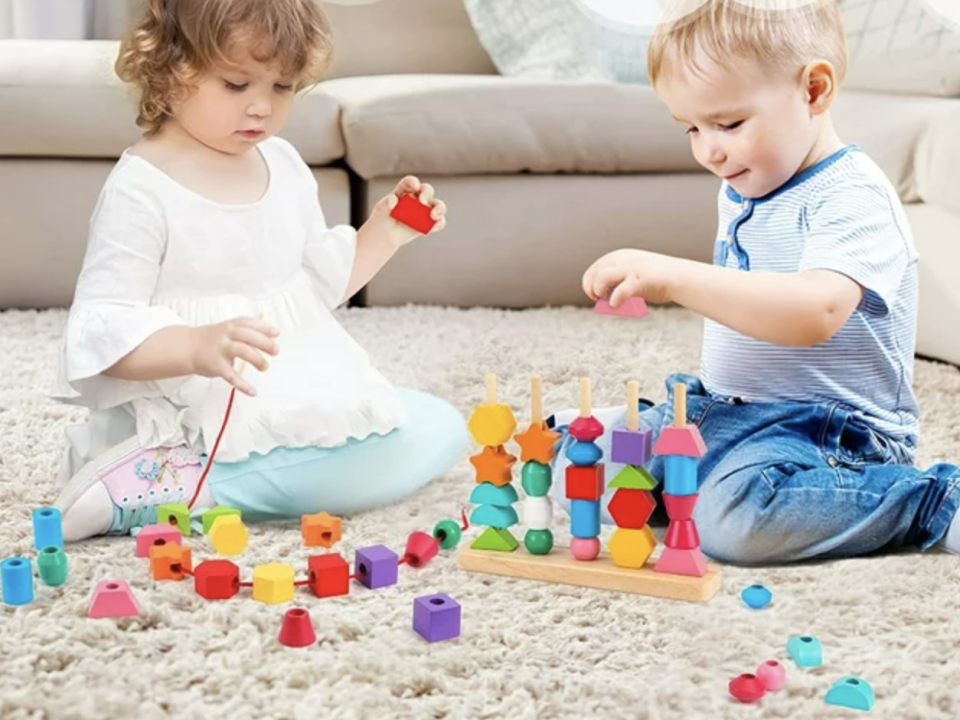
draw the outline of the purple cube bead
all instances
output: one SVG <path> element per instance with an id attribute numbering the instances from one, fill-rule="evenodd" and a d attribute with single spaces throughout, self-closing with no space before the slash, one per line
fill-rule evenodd
<path id="1" fill-rule="evenodd" d="M 360 575 L 358 579 L 361 583 L 369 588 L 374 589 L 395 584 L 398 579 L 398 568 L 399 558 L 397 554 L 385 546 L 381 545 L 376 545 L 357 550 L 355 558 L 355 572 Z"/>
<path id="2" fill-rule="evenodd" d="M 440 593 L 432 595 L 422 596 L 414 600 L 413 629 L 429 642 L 434 642 L 459 637 L 461 625 L 461 606 L 446 594 Z"/>
<path id="3" fill-rule="evenodd" d="M 612 438 L 611 459 L 614 463 L 638 466 L 646 465 L 651 456 L 652 446 L 652 430 L 642 430 L 634 431 L 622 428 L 613 430 Z"/>

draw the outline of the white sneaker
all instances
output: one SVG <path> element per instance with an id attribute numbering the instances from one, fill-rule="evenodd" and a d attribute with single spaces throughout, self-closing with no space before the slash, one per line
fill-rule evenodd
<path id="1" fill-rule="evenodd" d="M 142 449 L 136 436 L 110 449 L 84 466 L 67 484 L 54 504 L 61 511 L 64 541 L 72 542 L 104 534 L 117 535 L 136 534 L 140 528 L 156 522 L 158 505 L 170 503 L 189 503 L 196 489 L 203 467 L 197 454 L 185 448 Z M 209 509 L 215 505 L 205 486 L 193 509 L 198 512 Z"/>

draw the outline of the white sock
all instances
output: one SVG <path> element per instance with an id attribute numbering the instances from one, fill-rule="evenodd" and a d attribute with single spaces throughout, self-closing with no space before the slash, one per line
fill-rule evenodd
<path id="1" fill-rule="evenodd" d="M 950 525 L 944 538 L 940 541 L 940 545 L 949 551 L 960 556 L 960 512 L 954 518 Z"/>
<path id="2" fill-rule="evenodd" d="M 204 482 L 196 501 L 193 506 L 191 513 L 204 512 L 217 506 L 217 503 L 213 497 L 210 488 L 209 477 Z"/>

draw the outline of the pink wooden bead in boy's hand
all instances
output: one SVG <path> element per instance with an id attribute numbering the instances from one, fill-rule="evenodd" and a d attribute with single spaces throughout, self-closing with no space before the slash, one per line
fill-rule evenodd
<path id="1" fill-rule="evenodd" d="M 598 300 L 595 306 L 595 313 L 602 314 L 633 318 L 642 318 L 648 315 L 649 311 L 644 299 L 639 297 L 632 297 L 627 300 L 617 308 L 612 307 L 607 298 L 602 298 Z"/>
<path id="2" fill-rule="evenodd" d="M 390 213 L 391 217 L 423 234 L 429 233 L 437 222 L 431 216 L 432 208 L 419 201 L 415 195 L 409 193 L 400 197 L 397 205 Z"/>

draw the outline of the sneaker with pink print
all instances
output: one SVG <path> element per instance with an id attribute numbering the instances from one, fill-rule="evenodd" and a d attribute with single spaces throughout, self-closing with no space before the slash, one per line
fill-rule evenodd
<path id="1" fill-rule="evenodd" d="M 135 437 L 114 447 L 82 468 L 69 482 L 55 503 L 62 513 L 64 540 L 70 542 L 100 535 L 119 535 L 136 534 L 140 528 L 155 523 L 158 505 L 173 503 L 189 503 L 195 493 L 203 468 L 199 455 L 185 447 L 142 449 Z M 216 505 L 204 487 L 191 512 L 199 513 Z"/>

